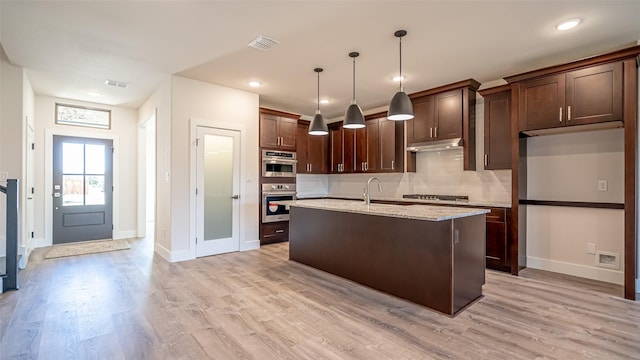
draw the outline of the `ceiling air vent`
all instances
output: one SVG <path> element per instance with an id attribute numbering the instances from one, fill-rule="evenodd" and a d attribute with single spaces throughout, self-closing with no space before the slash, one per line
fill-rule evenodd
<path id="1" fill-rule="evenodd" d="M 107 85 L 121 88 L 125 88 L 129 87 L 130 84 L 125 82 L 118 81 L 107 79 L 105 81 L 105 85 Z"/>
<path id="2" fill-rule="evenodd" d="M 267 51 L 276 46 L 280 43 L 276 40 L 265 36 L 264 35 L 260 35 L 254 39 L 248 44 L 249 46 L 262 51 Z"/>

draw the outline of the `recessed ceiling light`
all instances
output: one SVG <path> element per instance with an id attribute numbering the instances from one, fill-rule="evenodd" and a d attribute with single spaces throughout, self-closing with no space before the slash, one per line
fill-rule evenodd
<path id="1" fill-rule="evenodd" d="M 393 79 L 393 81 L 398 82 L 401 80 L 403 81 L 407 79 L 406 78 L 403 74 L 403 76 L 395 76 Z"/>
<path id="2" fill-rule="evenodd" d="M 321 99 L 320 102 L 322 104 L 328 104 L 330 101 L 327 99 Z"/>
<path id="3" fill-rule="evenodd" d="M 252 87 L 260 87 L 261 85 L 262 84 L 258 81 L 249 81 L 248 85 L 249 84 Z"/>
<path id="4" fill-rule="evenodd" d="M 574 19 L 570 19 L 558 24 L 555 28 L 560 31 L 563 31 L 571 29 L 575 27 L 581 23 L 581 19 L 575 18 Z"/>
<path id="5" fill-rule="evenodd" d="M 89 94 L 88 95 L 92 96 L 93 97 L 99 97 L 102 95 L 99 92 L 91 91 L 87 93 Z"/>

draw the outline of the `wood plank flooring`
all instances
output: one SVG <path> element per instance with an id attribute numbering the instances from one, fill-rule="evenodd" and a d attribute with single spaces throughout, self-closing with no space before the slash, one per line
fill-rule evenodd
<path id="1" fill-rule="evenodd" d="M 574 281 L 570 278 L 526 269 L 520 277 L 488 271 L 483 298 L 455 318 L 446 317 L 414 304 L 392 297 L 288 260 L 288 243 L 264 246 L 261 250 L 215 256 L 171 264 L 154 255 L 150 239 L 131 240 L 131 250 L 47 260 L 42 259 L 45 249 L 36 250 L 31 256 L 28 268 L 20 273 L 21 289 L 0 295 L 0 359 L 584 359 L 640 359 L 640 303 L 621 299 L 621 288 L 589 281 Z"/>

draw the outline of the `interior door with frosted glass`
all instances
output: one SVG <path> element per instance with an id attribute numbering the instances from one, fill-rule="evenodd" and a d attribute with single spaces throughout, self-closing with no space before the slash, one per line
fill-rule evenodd
<path id="1" fill-rule="evenodd" d="M 197 185 L 197 213 L 196 224 L 197 228 L 196 255 L 199 257 L 235 251 L 239 251 L 239 196 L 240 174 L 240 133 L 237 131 L 197 126 L 197 163 L 196 167 Z"/>
<path id="2" fill-rule="evenodd" d="M 112 165 L 113 161 L 112 140 L 74 137 L 68 136 L 53 136 L 53 187 L 52 191 L 53 201 L 53 244 L 112 238 L 113 225 L 112 218 Z"/>

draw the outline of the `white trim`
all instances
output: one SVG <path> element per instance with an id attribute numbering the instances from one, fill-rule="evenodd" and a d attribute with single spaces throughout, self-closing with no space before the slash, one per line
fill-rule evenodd
<path id="1" fill-rule="evenodd" d="M 43 191 L 45 199 L 45 243 L 43 246 L 52 246 L 52 198 L 50 190 L 53 188 L 52 173 L 53 135 L 67 136 L 71 136 L 91 138 L 112 140 L 114 148 L 113 159 L 113 184 L 114 188 L 112 202 L 113 230 L 111 235 L 119 233 L 119 195 L 120 191 L 119 180 L 119 136 L 100 132 L 82 131 L 66 129 L 50 128 L 46 128 L 45 131 L 44 159 L 45 163 L 45 190 Z"/>
<path id="2" fill-rule="evenodd" d="M 190 118 L 190 124 L 189 145 L 190 149 L 189 164 L 190 171 L 189 182 L 189 205 L 189 220 L 190 224 L 189 229 L 189 253 L 190 259 L 196 259 L 196 244 L 195 240 L 197 232 L 196 225 L 196 217 L 197 213 L 196 209 L 197 203 L 195 192 L 196 186 L 196 173 L 197 151 L 196 147 L 197 129 L 198 126 L 216 128 L 226 130 L 232 130 L 240 132 L 240 200 L 239 239 L 240 251 L 255 249 L 252 244 L 248 247 L 249 244 L 245 243 L 246 237 L 246 232 L 243 225 L 243 221 L 246 217 L 247 198 L 243 195 L 247 193 L 246 174 L 244 167 L 247 164 L 246 153 L 243 149 L 244 144 L 247 144 L 246 133 L 246 125 L 229 122 L 210 120 L 199 118 Z"/>
<path id="3" fill-rule="evenodd" d="M 47 240 L 44 238 L 32 238 L 34 239 L 29 239 L 29 244 L 28 242 L 27 247 L 29 250 L 29 254 L 30 252 L 30 251 L 36 248 L 40 248 L 48 246 L 51 246 L 51 244 L 47 244 Z"/>
<path id="4" fill-rule="evenodd" d="M 245 245 L 243 248 L 243 242 L 241 242 L 241 247 L 240 251 L 244 251 L 255 250 L 260 248 L 260 241 L 258 238 L 257 240 L 253 240 L 244 242 L 244 246 Z"/>
<path id="5" fill-rule="evenodd" d="M 564 274 L 574 276 L 612 283 L 620 285 L 624 285 L 624 272 L 592 266 L 578 264 L 527 256 L 527 267 L 537 269 L 555 272 Z"/>
<path id="6" fill-rule="evenodd" d="M 146 120 L 138 125 L 138 146 L 137 150 L 138 154 L 138 167 L 137 172 L 138 176 L 137 183 L 137 202 L 137 237 L 146 237 L 147 209 L 147 174 L 147 168 L 146 164 L 147 152 L 147 145 L 148 131 L 147 127 L 152 124 L 157 127 L 157 106 L 152 115 Z M 155 158 L 156 163 L 153 169 L 157 169 L 157 154 Z M 153 135 L 157 142 L 157 130 Z M 156 214 L 153 214 L 155 222 Z M 157 190 L 157 180 L 156 182 L 156 192 Z"/>
<path id="7" fill-rule="evenodd" d="M 114 241 L 116 239 L 129 239 L 138 237 L 137 234 L 138 234 L 137 230 L 133 229 L 134 230 L 124 230 L 117 232 L 119 233 L 114 233 L 113 237 Z"/>
<path id="8" fill-rule="evenodd" d="M 177 262 L 189 260 L 194 260 L 190 257 L 191 255 L 189 250 L 183 250 L 172 252 L 167 249 L 159 243 L 155 243 L 154 247 L 154 251 L 160 256 L 167 261 L 172 263 Z"/>

